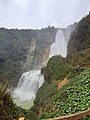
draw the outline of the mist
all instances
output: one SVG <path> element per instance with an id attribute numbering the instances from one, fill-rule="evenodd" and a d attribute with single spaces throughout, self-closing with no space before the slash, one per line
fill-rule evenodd
<path id="1" fill-rule="evenodd" d="M 90 0 L 0 0 L 0 27 L 13 28 L 21 28 L 19 29 L 26 28 L 35 28 L 33 29 L 47 27 L 48 25 L 58 27 L 66 27 L 66 26 L 71 24 L 75 22 L 78 22 L 80 19 L 88 14 L 90 10 Z"/>

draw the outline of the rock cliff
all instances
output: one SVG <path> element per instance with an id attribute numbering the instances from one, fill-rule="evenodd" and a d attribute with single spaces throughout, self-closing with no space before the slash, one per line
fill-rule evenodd
<path id="1" fill-rule="evenodd" d="M 48 58 L 49 50 L 50 46 L 55 40 L 55 36 L 58 29 L 53 27 L 50 27 L 39 30 L 37 30 L 25 29 L 26 30 L 10 29 L 0 28 L 0 81 L 4 81 L 2 80 L 4 79 L 8 81 L 9 79 L 9 83 L 16 85 L 22 73 L 29 70 L 34 69 L 38 69 L 45 65 Z"/>
<path id="2" fill-rule="evenodd" d="M 78 23 L 75 30 L 73 31 L 70 37 L 70 39 L 68 43 L 67 50 L 68 48 L 67 55 L 67 59 L 70 65 L 71 64 L 76 66 L 77 65 L 82 66 L 86 66 L 90 65 L 90 12 L 88 15 L 78 22 Z"/>

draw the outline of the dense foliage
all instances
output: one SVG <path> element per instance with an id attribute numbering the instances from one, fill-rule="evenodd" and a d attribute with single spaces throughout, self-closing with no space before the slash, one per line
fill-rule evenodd
<path id="1" fill-rule="evenodd" d="M 72 71 L 72 68 L 68 65 L 67 64 L 65 60 L 66 59 L 62 57 L 58 55 L 59 56 L 54 56 L 48 61 L 50 62 L 48 62 L 46 67 L 42 68 L 42 74 L 44 74 L 45 78 L 45 80 L 49 83 L 53 82 L 53 80 L 57 80 L 62 79 L 60 80 L 64 79 L 65 76 L 71 71 Z"/>
<path id="2" fill-rule="evenodd" d="M 37 115 L 31 111 L 29 110 L 25 110 L 21 108 L 16 106 L 13 102 L 12 97 L 11 99 L 10 93 L 7 92 L 7 85 L 2 84 L 2 86 L 0 83 L 0 120 L 18 120 L 20 116 L 21 117 L 25 117 L 25 120 L 36 120 L 37 119 Z"/>
<path id="3" fill-rule="evenodd" d="M 52 98 L 51 97 L 49 102 L 48 100 L 48 106 L 46 103 L 45 109 L 46 111 L 42 113 L 40 119 L 49 118 L 60 116 L 64 115 L 71 114 L 85 110 L 89 108 L 90 108 L 90 68 L 89 68 L 85 70 L 81 73 L 81 74 L 70 80 L 70 82 L 56 93 Z"/>

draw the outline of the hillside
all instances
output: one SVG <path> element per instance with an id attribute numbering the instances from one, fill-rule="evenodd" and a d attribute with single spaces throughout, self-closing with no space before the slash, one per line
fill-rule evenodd
<path id="1" fill-rule="evenodd" d="M 90 51 L 90 13 L 80 21 L 79 22 L 75 31 L 73 31 L 73 33 L 71 35 L 68 45 L 68 53 L 67 58 L 70 63 L 71 64 L 75 64 L 73 65 L 78 64 L 81 62 L 81 63 L 90 65 L 90 53 L 89 55 Z M 87 61 L 88 63 L 85 62 Z"/>
<path id="2" fill-rule="evenodd" d="M 90 27 L 90 14 L 89 14 L 78 23 L 76 28 L 72 33 L 70 37 L 70 40 L 68 44 L 68 54 L 66 59 L 59 56 L 55 56 L 50 59 L 46 67 L 42 69 L 42 73 L 44 74 L 46 82 L 44 84 L 39 90 L 35 101 L 35 106 L 33 107 L 32 108 L 33 111 L 38 114 L 38 119 L 44 119 L 56 117 L 70 114 L 85 110 L 89 108 L 90 108 L 90 64 L 90 33 L 89 35 Z M 86 118 L 89 120 L 90 118 Z M 65 81 L 67 82 L 62 82 Z"/>
<path id="3" fill-rule="evenodd" d="M 76 51 L 84 50 L 88 48 L 90 48 L 90 12 L 88 15 L 81 20 L 78 24 L 76 29 L 72 34 L 69 41 L 68 46 L 68 54 L 71 54 L 75 52 Z"/>

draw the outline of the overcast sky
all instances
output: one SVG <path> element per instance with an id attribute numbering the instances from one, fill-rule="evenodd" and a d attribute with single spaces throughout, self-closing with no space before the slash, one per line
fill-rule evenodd
<path id="1" fill-rule="evenodd" d="M 90 9 L 90 0 L 0 0 L 0 27 L 13 28 L 35 28 L 33 29 L 47 27 L 48 25 L 58 27 L 66 27 L 68 25 L 78 21 L 83 17 L 89 13 Z"/>

